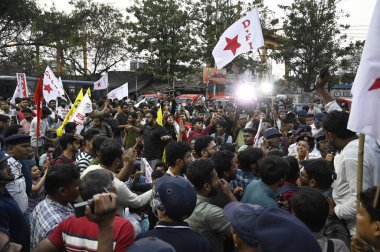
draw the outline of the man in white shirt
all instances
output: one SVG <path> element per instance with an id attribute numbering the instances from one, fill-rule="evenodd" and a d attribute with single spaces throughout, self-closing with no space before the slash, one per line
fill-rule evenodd
<path id="1" fill-rule="evenodd" d="M 46 107 L 42 107 L 42 114 L 40 122 L 39 137 L 38 142 L 37 139 L 37 117 L 35 117 L 32 121 L 30 129 L 31 143 L 31 145 L 35 151 L 38 149 L 38 154 L 41 155 L 43 151 L 44 139 L 46 132 L 50 131 L 50 127 L 48 123 L 47 118 L 51 113 L 50 109 Z"/>

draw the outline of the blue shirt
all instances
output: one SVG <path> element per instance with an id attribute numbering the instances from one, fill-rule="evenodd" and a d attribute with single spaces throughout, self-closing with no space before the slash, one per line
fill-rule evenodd
<path id="1" fill-rule="evenodd" d="M 235 180 L 234 180 L 230 182 L 232 190 L 233 189 L 237 187 L 242 187 L 243 189 L 244 190 L 247 186 L 250 183 L 254 180 L 260 180 L 260 177 L 252 172 L 253 171 L 244 171 L 240 169 L 237 169 L 236 177 Z"/>
<path id="2" fill-rule="evenodd" d="M 245 203 L 256 204 L 260 205 L 265 208 L 273 207 L 277 207 L 277 204 L 275 200 L 275 193 L 270 187 L 260 180 L 255 180 L 250 183 L 246 188 L 242 199 L 241 202 Z"/>
<path id="3" fill-rule="evenodd" d="M 0 193 L 0 226 L 6 229 L 10 234 L 10 238 L 15 242 L 22 245 L 22 251 L 30 251 L 30 231 L 29 226 L 23 214 L 19 208 L 16 202 L 8 192 L 6 189 L 4 192 Z"/>

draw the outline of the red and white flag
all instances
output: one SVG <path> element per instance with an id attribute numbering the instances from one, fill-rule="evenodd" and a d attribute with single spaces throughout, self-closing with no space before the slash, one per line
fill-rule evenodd
<path id="1" fill-rule="evenodd" d="M 225 31 L 222 35 L 214 49 L 212 53 L 216 63 L 217 68 L 222 68 L 230 62 L 237 56 L 243 53 L 256 50 L 264 45 L 264 40 L 263 36 L 258 12 L 256 8 L 251 11 L 244 17 L 238 20 Z"/>
<path id="2" fill-rule="evenodd" d="M 100 79 L 94 83 L 94 90 L 99 90 L 106 89 L 108 86 L 108 75 L 107 73 L 103 76 Z"/>
<path id="3" fill-rule="evenodd" d="M 128 92 L 129 94 L 128 87 L 128 83 L 126 83 L 121 86 L 111 91 L 107 94 L 107 98 L 111 99 L 112 100 L 116 99 L 121 100 L 125 97 L 128 97 Z"/>
<path id="4" fill-rule="evenodd" d="M 351 91 L 353 97 L 351 110 L 347 128 L 355 132 L 361 133 L 372 136 L 374 138 L 380 143 L 380 114 L 378 110 L 380 107 L 380 52 L 379 48 L 380 34 L 380 0 L 378 0 L 372 17 L 364 47 L 360 63 Z"/>
<path id="5" fill-rule="evenodd" d="M 20 98 L 24 98 L 28 97 L 28 89 L 27 84 L 26 77 L 25 73 L 16 73 L 17 83 L 17 85 L 15 91 L 11 100 L 12 103 L 15 103 L 15 98 L 20 97 Z"/>
<path id="6" fill-rule="evenodd" d="M 61 93 L 59 86 L 59 82 L 57 78 L 55 76 L 52 70 L 51 70 L 49 66 L 47 66 L 47 67 L 44 74 L 43 83 L 43 96 L 45 100 L 47 103 L 51 100 L 57 100 L 57 97 L 59 97 Z"/>

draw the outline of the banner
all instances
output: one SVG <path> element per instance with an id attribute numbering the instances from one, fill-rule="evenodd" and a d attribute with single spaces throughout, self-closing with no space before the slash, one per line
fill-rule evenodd
<path id="1" fill-rule="evenodd" d="M 87 93 L 86 93 L 79 105 L 76 109 L 69 121 L 70 122 L 74 122 L 77 124 L 76 131 L 77 134 L 80 134 L 84 127 L 84 125 L 83 125 L 87 114 L 92 112 L 92 102 Z"/>
<path id="2" fill-rule="evenodd" d="M 16 73 L 17 83 L 17 85 L 15 91 L 11 100 L 10 100 L 14 105 L 15 101 L 15 98 L 24 98 L 28 97 L 28 90 L 26 77 L 25 73 Z"/>
<path id="3" fill-rule="evenodd" d="M 221 84 L 225 85 L 226 83 L 226 69 L 208 68 L 203 68 L 203 83 L 206 84 Z"/>
<path id="4" fill-rule="evenodd" d="M 57 100 L 57 97 L 61 97 L 59 96 L 63 95 L 62 92 L 59 87 L 59 82 L 52 71 L 48 65 L 47 67 L 44 74 L 43 85 L 43 95 L 46 102 L 49 103 L 49 101 L 53 100 Z"/>
<path id="5" fill-rule="evenodd" d="M 57 132 L 57 136 L 62 136 L 64 127 L 67 123 L 75 111 L 78 106 L 81 102 L 84 96 L 83 93 L 83 89 L 81 89 L 78 94 L 74 103 L 74 105 L 73 103 L 70 110 L 67 114 L 61 126 L 57 129 L 56 134 Z"/>
<path id="6" fill-rule="evenodd" d="M 116 99 L 121 100 L 125 97 L 128 97 L 128 83 L 126 83 L 121 86 L 111 91 L 107 94 L 107 98 L 108 98 L 112 100 Z"/>
<path id="7" fill-rule="evenodd" d="M 107 89 L 108 87 L 108 75 L 107 73 L 103 76 L 100 79 L 94 83 L 94 90 L 98 90 Z"/>
<path id="8" fill-rule="evenodd" d="M 264 40 L 263 36 L 258 12 L 256 8 L 249 12 L 248 12 L 246 16 L 240 19 L 230 26 L 222 35 L 215 47 L 212 53 L 213 57 L 214 57 L 217 68 L 222 68 L 230 62 L 237 56 L 243 53 L 256 50 L 264 45 Z"/>

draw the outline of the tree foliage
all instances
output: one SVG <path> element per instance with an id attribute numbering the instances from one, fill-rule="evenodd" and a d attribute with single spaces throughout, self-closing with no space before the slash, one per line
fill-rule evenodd
<path id="1" fill-rule="evenodd" d="M 131 51 L 138 57 L 143 57 L 146 62 L 144 71 L 153 72 L 156 79 L 170 82 L 175 75 L 181 77 L 192 71 L 192 67 L 198 66 L 196 42 L 195 38 L 191 36 L 193 27 L 190 24 L 190 19 L 188 11 L 181 7 L 178 0 L 139 0 L 131 7 L 126 11 L 134 16 L 130 18 L 128 25 L 129 33 L 128 42 Z"/>
<path id="2" fill-rule="evenodd" d="M 290 83 L 294 83 L 304 88 L 305 91 L 311 91 L 311 85 L 315 80 L 315 76 L 322 67 L 330 65 L 330 69 L 336 69 L 338 64 L 338 57 L 342 57 L 342 52 L 339 45 L 346 37 L 341 34 L 342 30 L 349 28 L 347 26 L 339 25 L 337 21 L 344 13 L 337 8 L 338 0 L 295 0 L 290 6 L 279 5 L 285 12 L 285 17 L 283 25 L 284 33 L 284 37 L 281 42 L 281 46 L 276 57 L 289 65 L 290 74 L 287 78 Z"/>

